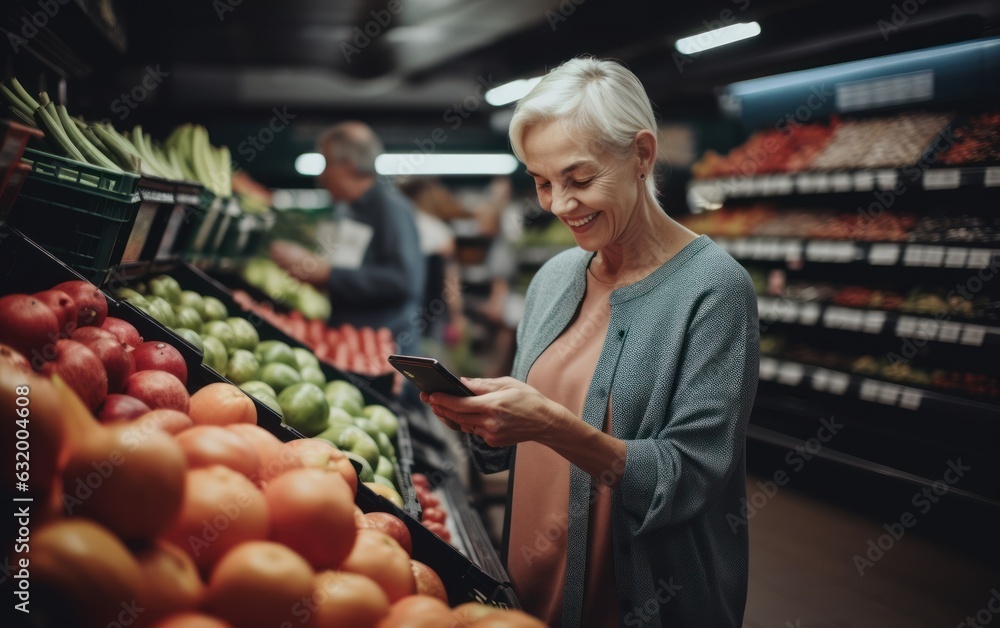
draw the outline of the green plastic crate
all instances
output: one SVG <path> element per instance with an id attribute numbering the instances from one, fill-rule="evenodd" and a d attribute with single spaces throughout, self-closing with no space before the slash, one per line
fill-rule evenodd
<path id="1" fill-rule="evenodd" d="M 113 171 L 27 148 L 22 161 L 30 166 L 21 191 L 11 210 L 7 221 L 97 285 L 102 285 L 115 271 L 122 259 L 141 201 L 138 191 L 139 175 Z"/>

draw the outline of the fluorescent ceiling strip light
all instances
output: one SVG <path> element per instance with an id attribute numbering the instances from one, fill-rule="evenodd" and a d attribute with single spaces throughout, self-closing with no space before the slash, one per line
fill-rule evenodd
<path id="1" fill-rule="evenodd" d="M 734 24 L 688 37 L 682 38 L 675 42 L 675 47 L 681 54 L 691 55 L 703 52 L 710 49 L 729 44 L 756 36 L 760 34 L 761 28 L 757 22 Z"/>
<path id="2" fill-rule="evenodd" d="M 519 161 L 511 154 L 427 154 L 416 152 L 401 154 L 388 153 L 377 156 L 375 163 L 376 170 L 380 175 L 504 175 L 513 173 L 517 168 Z"/>
<path id="3" fill-rule="evenodd" d="M 538 83 L 542 77 L 536 77 L 529 79 L 520 79 L 501 85 L 486 92 L 485 99 L 490 105 L 497 106 L 502 106 L 517 101 L 529 93 Z"/>
<path id="4" fill-rule="evenodd" d="M 325 168 L 325 159 L 323 155 L 319 153 L 312 152 L 301 154 L 296 158 L 294 166 L 297 173 L 306 176 L 316 176 L 323 172 Z"/>

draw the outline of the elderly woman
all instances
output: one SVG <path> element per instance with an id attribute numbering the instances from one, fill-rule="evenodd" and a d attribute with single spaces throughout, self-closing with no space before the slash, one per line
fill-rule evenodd
<path id="1" fill-rule="evenodd" d="M 518 105 L 509 128 L 515 153 L 534 179 L 540 204 L 570 228 L 578 246 L 551 259 L 535 276 L 529 288 L 512 377 L 464 381 L 478 396 L 461 398 L 438 393 L 422 396 L 437 416 L 468 433 L 476 463 L 483 472 L 512 470 L 504 551 L 512 583 L 525 609 L 554 626 L 659 626 L 709 628 L 742 625 L 748 569 L 748 528 L 736 524 L 745 494 L 745 431 L 755 392 L 758 368 L 758 325 L 754 289 L 745 270 L 706 236 L 698 236 L 668 217 L 657 202 L 653 171 L 658 148 L 652 107 L 638 78 L 617 63 L 580 57 L 549 73 Z"/>

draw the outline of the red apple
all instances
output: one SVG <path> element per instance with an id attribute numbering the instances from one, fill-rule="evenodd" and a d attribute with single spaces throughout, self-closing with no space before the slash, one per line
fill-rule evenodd
<path id="1" fill-rule="evenodd" d="M 370 526 L 381 531 L 394 539 L 408 554 L 412 556 L 412 541 L 410 533 L 405 523 L 397 517 L 389 513 L 378 512 L 364 514 L 370 525 Z"/>
<path id="2" fill-rule="evenodd" d="M 122 342 L 133 348 L 137 347 L 143 340 L 136 328 L 125 320 L 118 318 L 108 316 L 101 325 L 101 329 L 111 332 Z"/>
<path id="3" fill-rule="evenodd" d="M 190 397 L 183 383 L 176 377 L 168 372 L 157 370 L 145 370 L 134 373 L 129 379 L 124 393 L 143 401 L 153 410 L 164 408 L 176 410 L 186 413 L 189 411 L 189 405 Z"/>
<path id="4" fill-rule="evenodd" d="M 129 421 L 137 418 L 151 411 L 151 409 L 143 401 L 127 395 L 119 394 L 109 394 L 101 408 L 98 417 L 102 423 L 112 423 Z"/>
<path id="5" fill-rule="evenodd" d="M 136 372 L 151 370 L 165 371 L 173 375 L 185 385 L 187 377 L 187 366 L 182 354 L 174 347 L 163 342 L 153 341 L 140 343 L 133 351 L 132 355 L 135 362 Z"/>
<path id="6" fill-rule="evenodd" d="M 68 336 L 73 340 L 86 344 L 97 340 L 104 339 L 117 340 L 116 336 L 110 332 L 97 327 L 90 326 L 88 327 L 80 327 L 72 331 Z"/>
<path id="7" fill-rule="evenodd" d="M 416 584 L 416 593 L 419 595 L 426 595 L 438 598 L 448 605 L 448 595 L 444 583 L 435 571 L 424 563 L 411 559 L 411 569 L 413 573 Z"/>
<path id="8" fill-rule="evenodd" d="M 50 289 L 33 294 L 32 296 L 44 303 L 56 314 L 60 331 L 68 335 L 76 328 L 77 322 L 77 306 L 74 300 L 65 292 L 61 290 Z"/>
<path id="9" fill-rule="evenodd" d="M 108 377 L 108 392 L 113 393 L 118 393 L 124 390 L 129 378 L 135 371 L 135 365 L 129 347 L 122 343 L 112 334 L 108 332 L 102 332 L 108 336 L 88 341 L 83 343 L 96 354 L 104 366 Z M 98 331 L 97 328 L 90 327 L 85 329 L 94 329 Z"/>
<path id="10" fill-rule="evenodd" d="M 101 406 L 108 394 L 108 378 L 103 364 L 95 352 L 80 342 L 68 339 L 60 339 L 55 343 L 58 357 L 42 366 L 41 372 L 47 375 L 58 374 L 93 413 Z"/>
<path id="11" fill-rule="evenodd" d="M 8 345 L 0 344 L 0 363 L 9 364 L 21 370 L 28 372 L 33 372 L 30 363 L 24 355 Z"/>
<path id="12" fill-rule="evenodd" d="M 85 281 L 74 280 L 61 283 L 51 289 L 60 290 L 66 293 L 77 304 L 77 326 L 100 326 L 104 321 L 107 315 L 108 309 L 107 299 L 96 286 Z"/>
<path id="13" fill-rule="evenodd" d="M 0 342 L 10 346 L 30 359 L 35 369 L 40 369 L 45 361 L 53 359 L 57 356 L 55 342 L 59 334 L 59 325 L 57 316 L 45 303 L 29 295 L 23 294 L 12 294 L 0 298 Z"/>

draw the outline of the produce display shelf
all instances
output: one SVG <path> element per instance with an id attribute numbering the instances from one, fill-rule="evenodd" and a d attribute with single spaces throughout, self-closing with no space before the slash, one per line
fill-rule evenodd
<path id="1" fill-rule="evenodd" d="M 141 202 L 138 192 L 139 176 L 109 170 L 25 148 L 24 160 L 31 165 L 18 198 L 7 219 L 12 226 L 16 227 L 99 286 L 108 280 L 122 260 Z"/>
<path id="2" fill-rule="evenodd" d="M 982 269 L 991 265 L 1000 255 L 1000 249 L 988 246 L 941 245 L 889 242 L 853 242 L 849 241 L 767 237 L 712 237 L 712 240 L 736 259 L 745 260 L 783 262 L 805 262 L 878 266 L 894 266 L 918 268 L 971 269 Z"/>
<path id="3" fill-rule="evenodd" d="M 320 360 L 320 367 L 327 381 L 345 380 L 360 388 L 366 404 L 377 404 L 386 406 L 399 418 L 400 428 L 396 438 L 397 462 L 395 470 L 405 510 L 418 518 L 421 510 L 411 481 L 412 453 L 407 413 L 397 402 L 382 395 L 360 380 Z M 231 315 L 244 315 L 257 330 L 261 340 L 278 340 L 292 347 L 309 348 L 254 314 L 246 311 L 235 301 L 227 288 L 200 270 L 187 263 L 181 263 L 169 270 L 169 274 L 178 281 L 182 288 L 217 298 L 224 304 Z M 164 328 L 178 344 L 183 344 L 201 359 L 201 353 L 179 336 Z"/>
<path id="4" fill-rule="evenodd" d="M 500 580 L 486 572 L 475 562 L 426 528 L 416 519 L 361 484 L 358 490 L 356 502 L 363 512 L 387 512 L 402 519 L 410 531 L 413 548 L 413 558 L 430 566 L 441 578 L 446 588 L 451 606 L 473 601 L 504 608 L 521 608 L 505 575 Z M 478 523 L 478 518 L 473 514 L 455 512 L 453 518 L 467 525 Z"/>
<path id="5" fill-rule="evenodd" d="M 1000 166 L 929 168 L 913 167 L 871 170 L 867 169 L 826 172 L 807 172 L 693 180 L 688 187 L 688 199 L 692 209 L 698 210 L 717 206 L 728 199 L 840 193 L 851 193 L 915 189 L 927 191 L 967 188 L 978 189 L 1000 187 Z"/>
<path id="6" fill-rule="evenodd" d="M 828 395 L 852 398 L 861 401 L 939 416 L 951 416 L 959 412 L 963 417 L 975 418 L 995 422 L 1000 418 L 1000 405 L 885 381 L 794 361 L 762 356 L 760 360 L 759 381 L 790 387 L 805 389 Z"/>
<path id="7" fill-rule="evenodd" d="M 947 315 L 935 316 L 910 314 L 883 310 L 851 308 L 830 304 L 762 296 L 758 296 L 758 311 L 761 322 L 767 326 L 775 323 L 819 327 L 875 335 L 880 334 L 903 338 L 917 338 L 923 341 L 931 341 L 971 347 L 995 347 L 1000 345 L 1000 326 L 961 321 Z"/>

